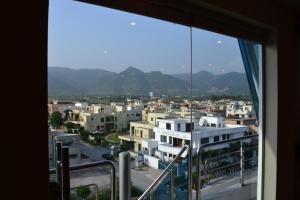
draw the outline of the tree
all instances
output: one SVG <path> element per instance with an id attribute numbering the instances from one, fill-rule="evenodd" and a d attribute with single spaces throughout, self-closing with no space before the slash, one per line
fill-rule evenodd
<path id="1" fill-rule="evenodd" d="M 85 199 L 90 195 L 91 191 L 89 187 L 85 186 L 80 186 L 82 187 L 78 187 L 76 191 L 77 195 L 83 199 L 83 200 Z"/>
<path id="2" fill-rule="evenodd" d="M 49 120 L 50 120 L 50 124 L 51 124 L 57 128 L 58 127 L 61 125 L 62 125 L 63 121 L 62 117 L 60 112 L 56 111 L 52 113 Z"/>
<path id="3" fill-rule="evenodd" d="M 78 125 L 71 122 L 66 122 L 65 125 L 66 128 L 69 133 L 72 129 L 74 129 L 78 128 Z"/>

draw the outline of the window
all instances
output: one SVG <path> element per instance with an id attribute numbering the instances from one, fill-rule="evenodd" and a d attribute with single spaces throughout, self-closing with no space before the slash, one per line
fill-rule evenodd
<path id="1" fill-rule="evenodd" d="M 214 136 L 214 142 L 218 142 L 219 140 L 219 136 Z"/>
<path id="2" fill-rule="evenodd" d="M 180 131 L 180 125 L 182 124 L 178 123 L 177 126 L 177 131 Z"/>
<path id="3" fill-rule="evenodd" d="M 222 136 L 222 140 L 226 140 L 227 137 L 226 134 L 223 134 Z"/>
<path id="4" fill-rule="evenodd" d="M 83 97 L 77 98 L 92 102 L 101 103 L 102 116 L 112 115 L 114 102 L 123 106 L 128 106 L 123 116 L 127 116 L 126 122 L 136 120 L 140 115 L 135 108 L 144 108 L 138 102 L 142 101 L 147 105 L 154 106 L 147 112 L 162 112 L 160 105 L 167 101 L 179 102 L 180 107 L 193 111 L 194 106 L 189 103 L 190 99 L 195 99 L 195 107 L 204 107 L 211 112 L 218 111 L 217 106 L 219 102 L 226 102 L 232 100 L 224 99 L 227 91 L 231 91 L 237 85 L 243 89 L 233 92 L 239 94 L 234 98 L 240 100 L 246 97 L 256 105 L 258 104 L 253 95 L 258 84 L 254 83 L 251 87 L 247 89 L 247 83 L 256 76 L 251 76 L 251 64 L 257 53 L 254 47 L 254 54 L 247 54 L 250 48 L 243 48 L 246 44 L 240 39 L 233 38 L 219 34 L 197 29 L 161 21 L 136 15 L 132 16 L 128 13 L 121 12 L 119 20 L 111 22 L 107 25 L 107 20 L 111 16 L 97 17 L 101 13 L 119 12 L 107 9 L 108 12 L 99 12 L 93 14 L 93 18 L 97 18 L 97 24 L 89 28 L 89 23 L 84 23 L 85 27 L 82 38 L 86 38 L 86 42 L 81 42 L 77 45 L 73 34 L 59 34 L 69 36 L 66 41 L 67 46 L 60 47 L 61 42 L 53 43 L 53 35 L 49 41 L 50 46 L 56 43 L 57 47 L 49 49 L 49 63 L 55 63 L 56 58 L 50 58 L 54 55 L 65 57 L 64 52 L 72 58 L 68 58 L 70 66 L 88 65 L 81 60 L 89 60 L 92 65 L 110 66 L 107 76 L 98 77 L 94 80 L 79 79 L 84 83 L 82 87 L 76 88 L 76 84 L 69 84 L 77 80 L 70 80 L 73 76 L 67 76 L 66 85 L 71 85 L 76 93 L 84 88 L 89 88 L 87 94 L 99 91 L 94 97 Z M 180 129 L 190 132 L 195 129 L 194 124 L 188 119 L 186 124 L 181 127 L 179 122 L 173 129 L 174 123 L 161 124 L 164 129 L 181 131 Z M 160 135 L 161 142 L 168 142 L 173 145 L 180 147 L 184 144 L 189 144 L 191 141 Z M 186 75 L 180 76 L 191 71 L 193 72 L 193 97 L 189 96 L 189 81 Z M 211 138 L 207 137 L 199 139 L 201 144 L 208 144 L 210 139 L 216 142 L 221 140 L 220 136 Z M 190 41 L 193 41 L 193 60 L 190 60 Z M 114 123 L 104 123 L 107 130 L 113 128 Z M 236 74 L 244 79 L 238 81 L 234 78 L 227 78 Z M 106 117 L 106 122 L 117 121 L 117 118 Z M 233 137 L 228 134 L 223 134 L 222 141 Z M 145 98 L 145 92 L 159 98 Z M 134 130 L 135 135 L 143 137 L 143 132 Z M 74 55 L 90 56 L 96 54 L 97 56 L 78 58 Z M 233 112 L 230 114 L 234 115 L 237 106 L 232 106 Z M 68 47 L 78 46 L 78 49 L 68 49 Z M 244 64 L 248 70 L 239 69 Z M 49 68 L 49 73 L 52 77 L 54 72 Z M 245 59 L 246 55 L 251 55 L 251 59 Z M 212 123 L 211 127 L 217 127 L 217 123 Z M 100 31 L 96 29 L 92 27 L 101 27 Z M 142 18 L 146 18 L 147 23 L 144 23 Z M 77 34 L 78 30 L 72 30 L 72 32 Z M 98 47 L 93 44 L 104 44 Z M 116 30 L 120 30 L 123 34 L 119 34 Z M 123 68 L 119 66 L 135 66 Z M 88 77 L 93 77 L 98 73 L 95 73 Z M 49 75 L 49 85 L 52 83 Z M 123 119 L 119 117 L 120 125 Z M 62 29 L 69 26 L 60 26 Z M 103 117 L 100 122 L 105 122 Z M 71 22 L 76 23 L 77 19 Z M 50 94 L 56 91 L 49 91 Z M 253 100 L 249 99 L 250 94 Z M 243 116 L 241 113 L 236 116 Z M 72 94 L 72 90 L 67 92 Z M 189 97 L 186 102 L 185 97 Z M 119 129 L 124 128 L 119 125 Z M 150 121 L 153 122 L 153 116 Z M 56 26 L 48 26 L 52 28 Z M 70 45 L 67 44 L 70 40 Z"/>
<path id="5" fill-rule="evenodd" d="M 203 138 L 201 138 L 201 144 L 205 144 L 209 143 L 209 138 L 207 137 Z"/>
<path id="6" fill-rule="evenodd" d="M 173 139 L 170 135 L 169 137 L 169 143 L 172 144 L 174 142 L 172 141 Z"/>
<path id="7" fill-rule="evenodd" d="M 240 120 L 237 120 L 237 124 L 241 124 Z"/>
<path id="8" fill-rule="evenodd" d="M 161 135 L 161 139 L 160 137 L 161 141 L 162 142 L 167 142 L 167 136 Z"/>
<path id="9" fill-rule="evenodd" d="M 186 123 L 186 132 L 190 132 L 191 130 L 191 123 Z"/>
<path id="10" fill-rule="evenodd" d="M 171 130 L 171 124 L 170 123 L 166 123 L 166 129 Z"/>

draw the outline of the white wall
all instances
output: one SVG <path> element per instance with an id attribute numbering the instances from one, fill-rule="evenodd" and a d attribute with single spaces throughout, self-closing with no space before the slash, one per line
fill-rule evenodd
<path id="1" fill-rule="evenodd" d="M 158 169 L 159 165 L 158 167 L 159 161 L 160 159 L 146 155 L 144 155 L 144 164 L 152 168 Z"/>

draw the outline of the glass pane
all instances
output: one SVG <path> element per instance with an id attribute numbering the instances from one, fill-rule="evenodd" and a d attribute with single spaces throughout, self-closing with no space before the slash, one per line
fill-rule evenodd
<path id="1" fill-rule="evenodd" d="M 257 186 L 258 136 L 243 140 L 241 151 L 241 143 L 238 139 L 245 136 L 254 135 L 258 134 L 258 121 L 255 110 L 255 106 L 252 95 L 250 91 L 244 64 L 237 39 L 227 36 L 195 28 L 192 29 L 193 53 L 193 107 L 194 117 L 198 122 L 194 132 L 194 145 L 198 148 L 206 145 L 201 155 L 201 193 L 202 199 L 235 199 L 248 200 L 256 199 Z M 262 55 L 258 51 L 262 48 L 256 48 L 255 57 Z M 194 176 L 194 184 L 196 184 L 197 176 Z M 213 145 L 218 142 L 220 145 Z M 231 143 L 230 140 L 236 140 Z"/>

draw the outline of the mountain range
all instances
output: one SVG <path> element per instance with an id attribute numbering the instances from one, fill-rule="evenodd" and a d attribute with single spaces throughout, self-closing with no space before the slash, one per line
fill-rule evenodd
<path id="1" fill-rule="evenodd" d="M 164 74 L 159 71 L 154 71 L 146 73 L 134 67 L 130 67 L 119 73 L 112 72 L 102 69 L 73 69 L 62 67 L 48 67 L 48 96 L 88 95 L 148 95 L 151 90 L 155 96 L 159 96 L 163 94 L 168 95 L 188 95 L 190 86 L 190 74 Z M 232 72 L 224 74 L 216 75 L 206 71 L 201 71 L 193 74 L 192 79 L 194 95 L 250 95 L 247 79 L 245 74 L 236 72 Z"/>

